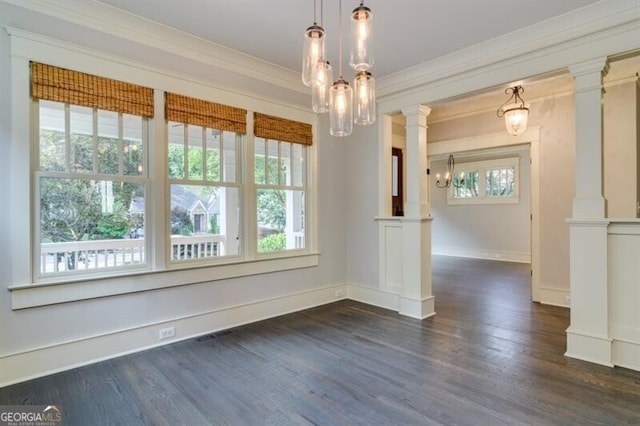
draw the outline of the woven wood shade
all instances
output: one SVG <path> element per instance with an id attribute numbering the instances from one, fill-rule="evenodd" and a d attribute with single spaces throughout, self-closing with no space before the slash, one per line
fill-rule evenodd
<path id="1" fill-rule="evenodd" d="M 171 93 L 166 93 L 166 100 L 165 104 L 166 112 L 166 119 L 172 121 L 222 130 L 246 134 L 246 110 L 216 103 Z"/>
<path id="2" fill-rule="evenodd" d="M 270 139 L 306 145 L 312 145 L 312 126 L 308 124 L 280 118 L 258 113 L 255 113 L 254 126 L 254 132 L 255 136 Z"/>
<path id="3" fill-rule="evenodd" d="M 153 90 L 149 88 L 70 70 L 31 61 L 31 92 L 33 98 L 60 102 L 129 114 L 147 117 L 152 117 L 154 112 L 153 107 Z"/>

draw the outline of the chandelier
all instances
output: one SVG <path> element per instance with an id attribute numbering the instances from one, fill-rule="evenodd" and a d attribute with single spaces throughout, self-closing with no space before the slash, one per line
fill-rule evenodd
<path id="1" fill-rule="evenodd" d="M 374 123 L 376 118 L 375 91 L 375 81 L 370 71 L 374 64 L 372 24 L 373 14 L 362 2 L 351 12 L 350 67 L 356 71 L 353 90 L 343 75 L 342 0 L 339 3 L 339 78 L 334 81 L 332 67 L 326 58 L 325 45 L 325 32 L 322 26 L 323 12 L 323 0 L 321 0 L 321 25 L 316 24 L 316 4 L 314 0 L 314 22 L 305 32 L 302 65 L 302 82 L 312 90 L 312 107 L 314 112 L 321 113 L 329 112 L 330 134 L 338 137 L 347 136 L 352 133 L 354 123 L 358 125 L 369 125 Z"/>
<path id="2" fill-rule="evenodd" d="M 500 118 L 504 117 L 506 128 L 509 134 L 516 136 L 525 132 L 527 126 L 529 110 L 529 105 L 524 102 L 520 95 L 524 90 L 522 86 L 519 85 L 505 89 L 505 94 L 511 95 L 509 99 L 497 110 L 497 116 Z"/>

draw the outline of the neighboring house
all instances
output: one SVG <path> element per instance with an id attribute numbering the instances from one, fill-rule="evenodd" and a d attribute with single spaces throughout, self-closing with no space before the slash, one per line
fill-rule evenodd
<path id="1" fill-rule="evenodd" d="M 186 189 L 181 185 L 173 185 L 171 188 L 171 206 L 179 208 L 187 212 L 193 226 L 193 234 L 202 234 L 211 233 L 211 220 L 213 219 L 216 223 L 220 213 L 220 200 L 215 192 L 203 200 L 199 195 Z M 129 210 L 130 214 L 135 215 L 144 215 L 144 197 L 137 197 L 132 200 Z"/>

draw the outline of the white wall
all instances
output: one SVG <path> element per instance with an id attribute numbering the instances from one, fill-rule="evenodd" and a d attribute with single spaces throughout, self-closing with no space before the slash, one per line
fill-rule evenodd
<path id="1" fill-rule="evenodd" d="M 363 127 L 355 126 L 352 136 L 347 139 L 334 139 L 328 142 L 344 146 L 345 152 L 345 167 L 347 167 L 344 189 L 346 193 L 344 212 L 346 216 L 346 228 L 345 239 L 348 257 L 347 262 L 347 283 L 370 287 L 378 287 L 378 232 L 377 223 L 373 220 L 377 214 L 378 183 L 377 178 L 377 125 Z"/>
<path id="2" fill-rule="evenodd" d="M 432 239 L 433 253 L 465 257 L 472 257 L 523 262 L 530 262 L 531 249 L 530 244 L 530 176 L 529 151 L 521 150 L 495 155 L 487 154 L 464 157 L 457 156 L 456 164 L 502 157 L 519 157 L 519 199 L 518 203 L 500 204 L 447 204 L 447 190 L 435 187 L 435 179 L 431 179 L 431 212 L 434 219 L 432 223 Z M 431 162 L 432 175 L 438 172 L 442 175 L 446 169 L 446 160 Z"/>
<path id="3" fill-rule="evenodd" d="M 158 329 L 167 325 L 175 325 L 178 339 L 335 300 L 335 290 L 344 284 L 346 275 L 345 218 L 347 195 L 344 182 L 346 162 L 343 143 L 329 138 L 325 131 L 319 131 L 317 143 L 317 214 L 319 247 L 321 254 L 318 267 L 192 284 L 169 288 L 20 310 L 11 310 L 11 293 L 6 289 L 14 284 L 12 266 L 3 255 L 0 259 L 0 385 L 122 353 L 133 351 L 158 344 Z M 47 32 L 55 29 L 64 40 L 103 52 L 116 52 L 123 62 L 149 60 L 141 63 L 172 72 L 178 78 L 202 77 L 212 84 L 222 87 L 231 86 L 244 93 L 256 93 L 265 100 L 268 95 L 277 109 L 279 105 L 303 105 L 308 109 L 309 97 L 285 90 L 276 90 L 268 85 L 200 64 L 193 71 L 199 75 L 181 74 L 188 66 L 178 58 L 111 36 L 76 28 L 66 23 L 12 7 L 0 2 L 0 25 L 22 25 Z M 11 120 L 9 36 L 3 30 L 0 35 L 0 153 L 11 153 L 10 124 Z M 7 203 L 0 211 L 0 253 L 10 253 L 12 248 L 6 235 L 11 224 L 10 213 L 26 214 L 29 205 Z M 0 193 L 4 200 L 11 200 L 11 157 L 0 154 Z M 189 279 L 189 271 L 173 272 Z M 321 118 L 320 126 L 326 129 L 327 125 Z"/>

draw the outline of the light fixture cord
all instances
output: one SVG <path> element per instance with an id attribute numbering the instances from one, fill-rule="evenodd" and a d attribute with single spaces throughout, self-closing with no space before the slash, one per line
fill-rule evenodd
<path id="1" fill-rule="evenodd" d="M 317 8 L 316 1 L 317 0 L 314 0 L 313 8 L 314 14 L 314 27 L 317 24 L 316 13 Z"/>
<path id="2" fill-rule="evenodd" d="M 342 46 L 342 0 L 340 0 L 339 3 L 339 62 L 340 76 L 340 80 L 344 79 L 343 78 L 343 68 L 342 64 L 343 60 L 342 55 L 343 57 Z"/>
<path id="3" fill-rule="evenodd" d="M 320 26 L 324 28 L 323 21 L 323 0 L 321 0 L 320 3 L 321 14 L 320 19 L 321 21 Z M 315 7 L 314 8 L 315 10 Z"/>

